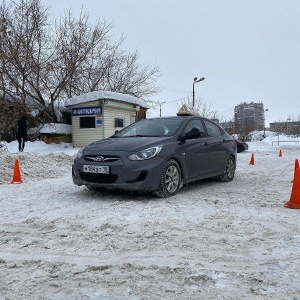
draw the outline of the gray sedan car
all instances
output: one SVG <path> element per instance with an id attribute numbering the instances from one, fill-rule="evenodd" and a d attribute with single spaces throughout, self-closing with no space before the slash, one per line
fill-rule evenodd
<path id="1" fill-rule="evenodd" d="M 79 151 L 72 167 L 73 182 L 78 185 L 84 185 L 92 189 L 119 189 L 135 191 L 151 191 L 160 197 L 169 197 L 175 195 L 184 184 L 198 180 L 211 177 L 217 178 L 221 181 L 231 181 L 234 177 L 236 167 L 237 149 L 234 139 L 215 123 L 210 120 L 197 116 L 178 116 L 147 119 L 141 120 L 132 124 L 108 138 L 94 142 Z"/>

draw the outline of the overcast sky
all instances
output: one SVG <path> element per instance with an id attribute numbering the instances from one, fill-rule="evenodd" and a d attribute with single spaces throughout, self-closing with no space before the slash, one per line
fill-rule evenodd
<path id="1" fill-rule="evenodd" d="M 266 125 L 272 122 L 297 116 L 300 111 L 300 92 L 299 88 L 300 70 L 300 0 L 152 0 L 44 0 L 45 4 L 51 6 L 50 12 L 56 16 L 63 13 L 66 8 L 71 8 L 74 14 L 79 13 L 82 3 L 92 17 L 102 17 L 114 23 L 113 33 L 119 36 L 123 33 L 126 38 L 123 48 L 133 50 L 137 49 L 140 55 L 140 63 L 157 65 L 162 71 L 157 83 L 163 92 L 149 99 L 161 102 L 162 116 L 176 115 L 181 98 L 192 97 L 193 78 L 205 76 L 205 80 L 195 84 L 196 97 L 200 97 L 204 101 L 215 111 L 228 120 L 234 116 L 234 107 L 243 102 L 262 102 L 266 110 Z M 152 116 L 159 116 L 159 110 L 150 112 Z"/>

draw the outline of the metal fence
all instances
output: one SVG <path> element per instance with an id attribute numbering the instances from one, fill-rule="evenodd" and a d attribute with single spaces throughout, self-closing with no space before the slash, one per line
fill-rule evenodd
<path id="1" fill-rule="evenodd" d="M 272 147 L 274 143 L 277 143 L 278 147 L 280 143 L 299 143 L 300 141 L 283 141 L 277 140 L 279 141 L 273 141 L 272 143 Z"/>

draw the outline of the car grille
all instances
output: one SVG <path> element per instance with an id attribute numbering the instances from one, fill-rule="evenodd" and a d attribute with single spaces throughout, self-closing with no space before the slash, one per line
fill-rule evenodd
<path id="1" fill-rule="evenodd" d="M 117 180 L 118 176 L 119 175 L 113 174 L 97 174 L 84 172 L 80 172 L 80 176 L 82 180 L 93 183 L 105 183 L 109 184 L 113 183 Z"/>
<path id="2" fill-rule="evenodd" d="M 119 160 L 120 158 L 116 156 L 94 155 L 87 155 L 89 156 L 85 156 L 84 159 L 88 161 L 101 162 L 113 162 Z"/>

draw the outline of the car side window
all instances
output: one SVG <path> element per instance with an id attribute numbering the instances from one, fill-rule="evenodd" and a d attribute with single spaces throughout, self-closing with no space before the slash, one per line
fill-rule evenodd
<path id="1" fill-rule="evenodd" d="M 200 132 L 200 138 L 204 137 L 206 136 L 203 124 L 201 120 L 199 119 L 194 119 L 189 122 L 185 128 L 183 133 L 185 134 L 189 132 L 189 131 L 196 130 Z"/>
<path id="2" fill-rule="evenodd" d="M 207 133 L 209 137 L 214 137 L 221 136 L 222 134 L 221 130 L 220 129 L 217 125 L 207 120 L 204 120 L 205 125 L 207 130 Z"/>

